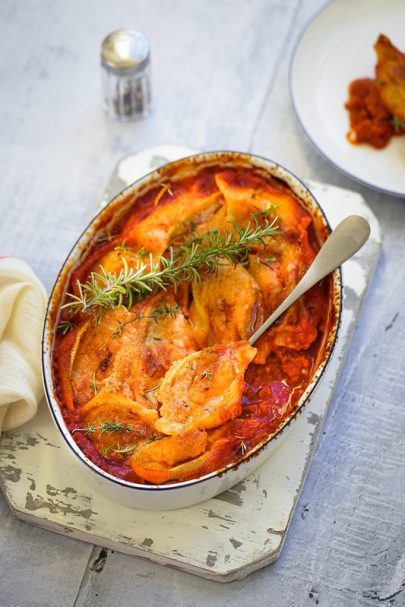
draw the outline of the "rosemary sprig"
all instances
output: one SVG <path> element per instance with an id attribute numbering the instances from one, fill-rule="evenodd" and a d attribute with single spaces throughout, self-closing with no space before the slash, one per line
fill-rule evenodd
<path id="1" fill-rule="evenodd" d="M 231 229 L 223 234 L 218 230 L 208 232 L 190 243 L 181 245 L 176 252 L 170 247 L 167 257 L 162 257 L 156 262 L 150 254 L 148 265 L 139 260 L 135 268 L 130 268 L 123 257 L 123 268 L 118 274 L 110 273 L 101 266 L 101 273 L 92 272 L 88 281 L 84 284 L 77 282 L 78 295 L 68 294 L 70 300 L 62 307 L 84 312 L 94 312 L 99 319 L 103 310 L 115 308 L 124 305 L 130 309 L 135 302 L 154 292 L 165 289 L 170 285 L 177 287 L 178 283 L 197 281 L 201 281 L 201 273 L 216 272 L 225 259 L 232 264 L 238 263 L 247 264 L 250 247 L 260 245 L 265 246 L 265 237 L 272 236 L 280 233 L 276 226 L 277 217 L 270 223 L 266 218 L 262 226 L 256 219 L 253 227 L 249 221 L 245 228 L 233 223 Z"/>
<path id="2" fill-rule="evenodd" d="M 122 242 L 114 247 L 114 251 L 120 252 L 123 253 L 133 252 L 135 251 L 134 247 L 129 246 L 126 244 L 126 240 L 123 240 Z"/>
<path id="3" fill-rule="evenodd" d="M 198 224 L 192 219 L 189 221 L 181 223 L 181 231 L 177 233 L 171 241 L 173 246 L 176 248 L 182 244 L 188 244 L 199 237 L 197 230 Z"/>
<path id="4" fill-rule="evenodd" d="M 130 424 L 123 422 L 116 422 L 109 420 L 104 421 L 98 420 L 98 426 L 90 423 L 85 427 L 75 428 L 72 433 L 80 431 L 87 435 L 91 435 L 98 431 L 99 431 L 99 437 L 103 436 L 103 434 L 111 434 L 115 432 L 131 432 L 131 431 L 139 433 L 137 429 L 132 427 Z"/>
<path id="5" fill-rule="evenodd" d="M 130 424 L 122 422 L 115 422 L 107 420 L 100 423 L 100 437 L 104 434 L 110 434 L 116 432 L 129 432 L 134 430 Z"/>
<path id="6" fill-rule="evenodd" d="M 119 338 L 122 336 L 124 327 L 129 324 L 133 322 L 135 322 L 136 319 L 131 319 L 131 320 L 124 322 L 118 321 L 118 326 L 113 332 L 111 336 L 114 339 Z"/>
<path id="7" fill-rule="evenodd" d="M 136 254 L 141 257 L 148 257 L 149 255 L 144 246 L 142 246 L 137 252 Z"/>
<path id="8" fill-rule="evenodd" d="M 114 233 L 113 235 L 108 229 L 106 232 L 97 239 L 96 243 L 99 245 L 105 244 L 113 241 L 115 237 Z"/>
<path id="9" fill-rule="evenodd" d="M 117 252 L 120 256 L 125 254 L 133 257 L 144 257 L 150 255 L 146 251 L 144 246 L 138 249 L 134 247 L 127 244 L 125 239 L 115 246 L 113 250 Z"/>
<path id="10" fill-rule="evenodd" d="M 107 459 L 108 452 L 111 450 L 118 455 L 123 459 L 125 454 L 130 453 L 140 447 L 145 446 L 145 444 L 149 444 L 158 440 L 162 440 L 163 436 L 157 436 L 152 433 L 150 440 L 145 443 L 137 444 L 130 444 L 122 448 L 119 441 L 114 448 L 114 444 L 109 445 L 106 447 L 101 448 L 101 452 L 103 456 Z"/>
<path id="11" fill-rule="evenodd" d="M 101 448 L 100 451 L 102 454 L 104 458 L 108 459 L 108 452 L 111 451 L 118 455 L 121 459 L 124 459 L 124 454 L 132 451 L 136 449 L 138 445 L 129 445 L 125 447 L 121 448 L 121 446 L 119 442 L 118 442 L 114 448 L 113 444 Z"/>
<path id="12" fill-rule="evenodd" d="M 57 331 L 62 334 L 65 335 L 76 326 L 75 323 L 69 320 L 64 320 L 66 321 L 60 321 L 57 327 Z"/>
<path id="13" fill-rule="evenodd" d="M 107 459 L 108 452 L 112 449 L 113 446 L 111 445 L 104 447 L 101 448 L 101 452 L 103 456 L 103 457 Z"/>
<path id="14" fill-rule="evenodd" d="M 168 304 L 166 304 L 159 308 L 153 309 L 149 315 L 143 315 L 137 312 L 137 316 L 136 320 L 140 320 L 144 318 L 148 318 L 152 319 L 157 323 L 162 320 L 169 318 L 175 319 L 177 313 L 181 310 L 181 306 L 179 305 L 172 306 Z"/>
<path id="15" fill-rule="evenodd" d="M 262 217 L 267 219 L 271 214 L 276 212 L 276 207 L 272 206 L 266 209 L 261 210 L 257 207 L 255 206 L 256 209 L 259 209 L 255 212 L 251 213 L 252 218 L 258 218 Z"/>
<path id="16" fill-rule="evenodd" d="M 179 311 L 181 310 L 181 306 L 178 305 L 174 306 L 170 306 L 169 304 L 165 304 L 163 307 L 152 310 L 151 314 L 147 315 L 142 315 L 140 311 L 136 312 L 135 318 L 125 322 L 118 321 L 118 327 L 114 330 L 112 334 L 112 338 L 115 339 L 121 337 L 125 326 L 132 323 L 137 322 L 143 319 L 153 319 L 157 324 L 161 320 L 163 320 L 170 317 L 170 318 L 174 319 Z"/>

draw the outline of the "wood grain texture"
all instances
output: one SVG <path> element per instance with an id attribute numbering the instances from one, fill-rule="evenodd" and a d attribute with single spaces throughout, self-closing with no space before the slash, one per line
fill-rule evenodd
<path id="1" fill-rule="evenodd" d="M 20 523 L 15 520 L 2 494 L 0 504 L 1 535 L 0 544 L 0 607 L 50 607 L 55 605 L 70 607 L 74 602 L 80 587 L 84 571 L 87 566 L 92 549 L 88 544 L 50 533 L 41 529 Z"/>
<path id="2" fill-rule="evenodd" d="M 228 148 L 253 151 L 278 160 L 298 174 L 361 192 L 378 217 L 384 234 L 384 250 L 331 410 L 280 559 L 273 565 L 245 580 L 223 586 L 115 553 L 89 552 L 89 546 L 14 521 L 0 497 L 0 607 L 39 605 L 182 605 L 306 607 L 316 605 L 323 607 L 405 605 L 404 509 L 405 471 L 404 283 L 405 201 L 370 191 L 336 172 L 304 138 L 295 122 L 288 98 L 288 63 L 298 34 L 306 22 L 321 6 L 324 0 L 257 0 L 253 2 L 188 0 L 52 1 L 23 2 L 2 0 L 0 14 L 0 117 L 2 178 L 0 182 L 0 253 L 20 256 L 30 262 L 49 289 L 65 255 L 94 208 L 113 166 L 121 156 L 166 141 L 203 149 Z M 147 120 L 129 125 L 110 123 L 100 109 L 98 47 L 105 33 L 122 26 L 136 26 L 148 36 L 152 45 L 154 113 Z"/>

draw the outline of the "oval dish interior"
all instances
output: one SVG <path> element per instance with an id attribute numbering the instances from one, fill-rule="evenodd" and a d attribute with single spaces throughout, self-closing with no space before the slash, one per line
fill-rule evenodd
<path id="1" fill-rule="evenodd" d="M 262 158 L 236 153 L 217 153 L 200 154 L 166 166 L 126 189 L 99 214 L 80 237 L 61 270 L 49 301 L 44 337 L 44 373 L 51 410 L 70 448 L 89 466 L 104 477 L 130 487 L 154 490 L 191 484 L 230 472 L 262 451 L 296 417 L 319 380 L 333 348 L 339 321 L 341 302 L 340 275 L 338 271 L 317 285 L 282 317 L 252 349 L 246 340 L 298 282 L 330 230 L 318 204 L 300 181 L 283 168 Z M 174 266 L 185 262 L 192 246 L 207 250 L 223 245 L 229 235 L 231 243 L 244 237 L 250 246 L 231 257 L 213 257 L 213 267 L 196 266 L 198 279 L 180 275 L 176 288 L 170 283 L 146 296 L 143 292 L 125 305 L 83 313 L 79 308 L 61 308 L 73 299 L 67 293 L 81 297 L 76 281 L 84 285 L 93 274 L 93 285 L 103 284 L 100 277 L 136 272 L 144 266 L 144 274 L 162 267 L 161 258 L 174 259 Z M 260 242 L 248 238 L 253 232 L 266 234 Z"/>

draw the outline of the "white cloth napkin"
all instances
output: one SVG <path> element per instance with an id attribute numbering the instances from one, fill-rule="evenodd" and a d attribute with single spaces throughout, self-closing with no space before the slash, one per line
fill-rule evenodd
<path id="1" fill-rule="evenodd" d="M 41 368 L 41 338 L 47 299 L 46 292 L 42 284 L 28 265 L 24 262 L 14 258 L 5 257 L 0 259 L 0 431 L 14 428 L 26 422 L 34 416 L 39 402 L 43 395 Z"/>

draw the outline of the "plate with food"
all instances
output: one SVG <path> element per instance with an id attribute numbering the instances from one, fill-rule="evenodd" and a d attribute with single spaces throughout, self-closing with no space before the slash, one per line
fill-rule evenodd
<path id="1" fill-rule="evenodd" d="M 213 152 L 195 155 L 164 166 L 131 185 L 108 204 L 83 232 L 63 265 L 50 298 L 44 330 L 43 363 L 46 393 L 53 417 L 70 450 L 108 495 L 131 506 L 154 509 L 180 508 L 209 498 L 238 483 L 265 461 L 283 439 L 289 426 L 311 397 L 330 358 L 337 335 L 342 302 L 340 272 L 336 270 L 300 298 L 252 347 L 248 340 L 303 276 L 331 231 L 321 208 L 304 184 L 278 164 L 256 156 L 234 152 Z"/>
<path id="2" fill-rule="evenodd" d="M 295 113 L 304 132 L 322 155 L 340 170 L 361 183 L 388 194 L 405 198 L 405 37 L 403 25 L 405 18 L 405 7 L 402 0 L 361 0 L 354 2 L 347 0 L 334 0 L 318 13 L 300 37 L 290 65 L 290 93 Z"/>

